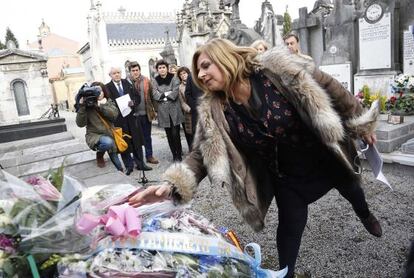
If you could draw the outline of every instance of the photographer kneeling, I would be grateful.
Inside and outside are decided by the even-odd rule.
[[[122,165],[119,159],[116,146],[111,131],[107,129],[105,125],[99,116],[100,115],[109,125],[113,126],[112,122],[115,121],[118,115],[118,109],[112,100],[108,98],[104,84],[99,82],[93,82],[90,87],[85,84],[79,91],[76,100],[75,108],[77,113],[76,120],[76,124],[80,127],[86,127],[86,133],[85,137],[87,145],[93,150],[97,151],[96,155],[97,167],[105,167],[104,154],[107,151],[112,162],[119,171],[123,171]]]

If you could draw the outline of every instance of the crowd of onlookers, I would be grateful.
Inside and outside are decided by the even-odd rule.
[[[96,151],[97,167],[105,167],[104,153],[108,152],[109,157],[118,170],[130,175],[134,168],[134,163],[137,170],[147,171],[153,169],[147,164],[158,164],[159,160],[154,155],[152,141],[152,123],[156,118],[159,126],[165,130],[173,161],[181,161],[183,154],[179,129],[183,128],[189,151],[191,150],[192,140],[194,135],[197,118],[197,99],[201,96],[201,92],[192,82],[190,70],[186,67],[179,67],[173,64],[169,64],[163,59],[157,61],[155,67],[157,75],[151,79],[141,74],[140,64],[136,61],[126,61],[126,77],[122,79],[122,70],[118,67],[111,67],[109,74],[111,81],[106,84],[94,81],[91,85],[101,93],[98,97],[95,105],[91,107],[85,105],[83,97],[78,98],[77,116],[76,121],[78,126],[86,128],[86,141],[89,147]],[[128,144],[128,149],[120,154],[123,164],[119,158],[119,154],[111,132],[111,127],[119,127],[129,136],[124,138]],[[121,112],[125,109],[117,99],[126,97],[130,113]]]

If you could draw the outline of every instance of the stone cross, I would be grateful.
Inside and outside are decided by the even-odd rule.
[[[308,17],[307,7],[303,7],[299,9],[299,19],[296,26],[294,28],[298,30],[298,34],[300,39],[300,43],[301,51],[305,54],[310,54],[310,45],[309,28],[314,27],[318,25],[318,22],[316,18]]]

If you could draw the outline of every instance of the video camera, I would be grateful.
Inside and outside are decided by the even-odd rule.
[[[80,99],[83,97],[83,102],[87,108],[95,107],[97,105],[97,101],[99,96],[100,95],[102,90],[99,86],[89,86],[86,82],[79,90],[76,99],[75,108],[78,112]]]

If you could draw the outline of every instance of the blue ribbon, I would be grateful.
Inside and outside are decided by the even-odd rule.
[[[281,278],[285,277],[288,271],[288,267],[287,266],[283,269],[278,271],[274,271],[266,269],[264,269],[260,267],[261,263],[261,249],[259,245],[255,243],[250,243],[245,246],[244,251],[245,255],[251,258],[251,264],[258,278]],[[248,247],[252,248],[254,253],[254,257],[252,257],[247,253],[246,248],[249,248]]]

